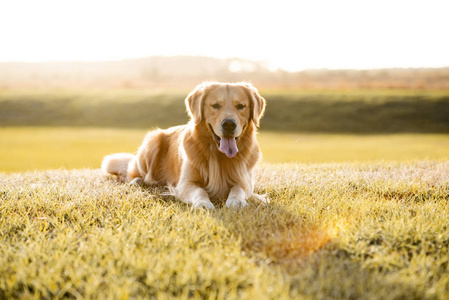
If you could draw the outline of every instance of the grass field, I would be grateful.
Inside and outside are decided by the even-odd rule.
[[[214,211],[196,210],[165,194],[164,188],[137,187],[117,182],[114,178],[103,175],[98,168],[104,155],[116,152],[135,152],[148,128],[176,125],[188,121],[182,101],[188,91],[113,90],[109,91],[2,90],[0,96],[0,164],[0,298],[51,299],[67,298],[92,299],[383,299],[449,299],[449,91],[265,91],[261,93],[268,101],[267,112],[258,137],[264,157],[256,177],[256,192],[267,194],[271,201],[267,206],[252,202],[240,211],[218,206]]]
[[[160,195],[163,190],[125,185],[101,174],[98,170],[46,171],[0,175],[0,298],[71,298],[126,299],[130,298],[185,299],[287,299],[291,298],[332,299],[446,299],[449,294],[449,184],[449,162],[426,161],[410,163],[368,163],[263,165],[258,169],[256,191],[267,194],[273,201],[267,206],[252,203],[240,212],[221,207],[214,211],[195,210],[173,198]]]
[[[134,129],[63,128],[55,127],[12,127],[8,128],[0,128],[0,171],[11,172],[51,169],[98,168],[104,155],[117,152],[135,152],[142,141],[146,131]],[[449,135],[439,134],[408,134],[374,135],[320,134],[311,134],[268,132],[261,132],[258,137],[264,157],[263,162],[276,163],[303,162],[310,163],[337,162],[390,161],[409,161],[431,159],[445,160],[449,159]]]

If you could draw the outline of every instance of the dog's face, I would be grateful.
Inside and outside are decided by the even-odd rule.
[[[217,86],[209,92],[203,103],[203,114],[205,122],[212,132],[218,144],[222,138],[237,139],[240,137],[249,120],[250,112],[250,102],[242,87],[232,86]]]
[[[265,100],[259,95],[257,91],[252,85],[245,83],[228,84],[214,83],[204,83],[196,88],[186,99],[186,103],[189,113],[196,125],[203,122],[208,128],[217,145],[218,149],[230,158],[234,157],[238,153],[237,142],[238,138],[243,134],[245,129],[249,122],[253,122],[257,127],[265,107]]]

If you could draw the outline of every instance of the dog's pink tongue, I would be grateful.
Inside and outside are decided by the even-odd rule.
[[[235,138],[228,138],[222,137],[220,141],[220,145],[219,150],[224,153],[225,153],[227,157],[231,158],[235,156],[237,154],[238,150]]]

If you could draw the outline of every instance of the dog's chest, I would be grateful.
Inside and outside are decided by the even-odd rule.
[[[229,192],[232,187],[237,185],[243,188],[247,186],[250,179],[249,173],[245,165],[233,163],[224,163],[217,160],[211,159],[208,163],[207,170],[203,176],[205,180],[205,188],[209,195],[213,199],[224,199],[228,197]]]

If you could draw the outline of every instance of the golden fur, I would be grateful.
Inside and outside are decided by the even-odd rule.
[[[258,93],[257,89],[248,83],[203,83],[198,86],[187,96],[185,103],[191,120],[188,124],[167,129],[150,131],[146,136],[136,155],[121,153],[106,156],[102,163],[102,171],[125,178],[131,183],[169,185],[174,194],[183,201],[197,207],[215,208],[212,202],[226,201],[227,207],[242,207],[246,205],[246,199],[253,196],[261,201],[264,198],[254,194],[253,169],[261,155],[256,138],[256,130],[265,108],[265,101]],[[223,125],[226,121],[232,124],[232,133]]]

